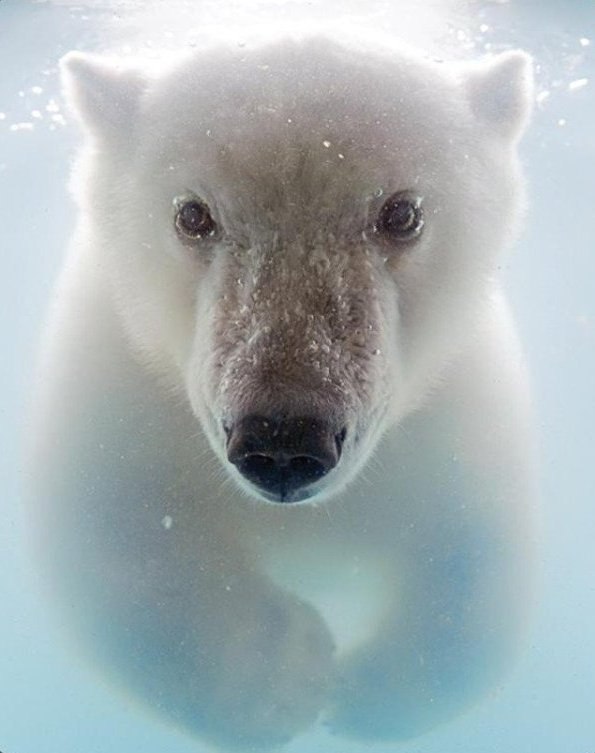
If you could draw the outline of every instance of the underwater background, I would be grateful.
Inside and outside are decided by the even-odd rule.
[[[539,444],[543,531],[539,560],[540,580],[530,640],[512,675],[476,707],[448,724],[405,744],[365,745],[332,738],[317,728],[286,746],[287,753],[360,753],[364,751],[421,753],[595,753],[595,4],[592,0],[477,2],[470,25],[450,28],[452,42],[473,56],[510,47],[522,47],[535,55],[538,100],[532,126],[522,144],[522,154],[529,183],[530,206],[524,233],[503,271],[531,370]],[[107,684],[62,637],[60,622],[43,601],[28,547],[22,497],[27,470],[22,461],[37,347],[50,294],[74,221],[74,208],[66,188],[78,134],[63,106],[56,63],[67,50],[109,48],[124,54],[139,48],[192,46],[197,43],[185,20],[191,10],[199,26],[276,19],[287,22],[305,12],[316,19],[336,15],[398,35],[402,20],[390,0],[376,2],[284,0],[166,3],[0,0],[0,335],[2,343],[0,370],[0,753],[163,753],[200,753],[209,749],[159,720],[130,697]],[[153,35],[134,39],[139,27],[153,30]]]

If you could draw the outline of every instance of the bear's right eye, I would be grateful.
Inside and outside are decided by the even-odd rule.
[[[197,198],[192,197],[174,198],[174,205],[176,209],[175,222],[175,226],[178,233],[188,238],[195,240],[215,235],[217,227],[206,204]]]
[[[424,225],[424,216],[422,206],[422,197],[403,191],[394,194],[387,199],[380,211],[375,226],[376,233],[392,241],[401,242],[411,241],[420,236]]]

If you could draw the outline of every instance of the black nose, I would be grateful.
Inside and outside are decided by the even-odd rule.
[[[244,477],[264,492],[267,497],[275,501],[284,502],[298,501],[307,497],[306,487],[327,474],[338,463],[346,433],[345,429],[337,432],[323,421],[312,418],[296,418],[276,420],[256,415],[249,415],[227,430],[228,441],[227,452],[229,461],[234,464]]]

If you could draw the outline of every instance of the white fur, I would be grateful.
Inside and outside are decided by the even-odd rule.
[[[41,375],[34,469],[41,549],[74,631],[105,670],[181,726],[224,747],[267,747],[288,740],[323,716],[335,733],[374,740],[411,737],[458,713],[499,680],[518,643],[529,586],[532,488],[527,389],[523,363],[497,279],[501,251],[514,239],[524,200],[515,148],[531,103],[527,56],[514,51],[480,63],[435,63],[412,52],[305,36],[246,49],[221,47],[197,53],[156,74],[73,52],[63,62],[67,91],[88,135],[73,182],[81,219],[55,299]],[[264,502],[226,460],[222,421],[254,409],[309,412],[343,421],[349,429],[340,465],[316,484],[309,504],[275,505]],[[373,224],[387,195],[405,188],[423,196],[426,223],[419,241],[400,248],[379,238]],[[173,198],[191,190],[208,204],[221,232],[214,241],[185,245],[174,231]],[[378,595],[358,623],[331,634],[328,606],[367,592]]]

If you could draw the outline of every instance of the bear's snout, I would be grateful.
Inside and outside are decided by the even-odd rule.
[[[228,460],[235,466],[245,479],[255,486],[268,500],[276,502],[299,502],[311,496],[308,487],[331,471],[339,461],[346,434],[345,427],[338,431],[326,421],[309,417],[274,419],[258,415],[250,415],[241,419],[233,426],[226,428]]]

